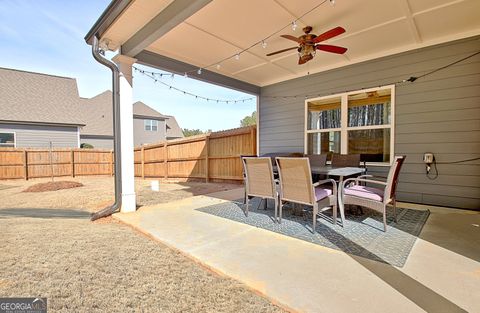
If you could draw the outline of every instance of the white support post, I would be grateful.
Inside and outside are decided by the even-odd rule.
[[[120,72],[120,112],[121,134],[121,161],[122,181],[122,200],[121,213],[135,212],[136,208],[135,182],[134,179],[134,154],[133,131],[133,95],[132,91],[133,85],[132,66],[136,61],[136,59],[124,55],[118,54],[112,59],[118,65]]]

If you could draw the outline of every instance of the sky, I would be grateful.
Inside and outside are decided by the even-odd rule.
[[[109,4],[109,0],[62,1],[58,0],[0,0],[0,67],[10,68],[76,78],[80,96],[89,98],[111,88],[111,74],[110,70],[96,62],[91,55],[91,47],[85,43],[84,36]],[[227,104],[201,100],[170,89],[138,73],[134,73],[133,92],[134,101],[142,101],[163,114],[175,116],[181,128],[221,130],[239,127],[241,119],[255,111],[256,100]],[[206,97],[231,100],[249,98],[251,95],[180,76],[173,78],[162,78],[166,83],[183,90]],[[158,71],[144,66],[143,69]]]

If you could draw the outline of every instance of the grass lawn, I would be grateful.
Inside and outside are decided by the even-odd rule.
[[[47,194],[37,199],[40,194],[20,193],[33,182],[14,181],[0,184],[10,188],[0,188],[0,252],[0,297],[36,296],[47,297],[49,312],[283,312],[283,310],[235,281],[218,275],[209,271],[178,252],[150,239],[122,224],[108,219],[93,223],[89,221],[89,213],[93,208],[91,198],[102,201],[101,190],[107,190],[106,183],[99,187],[101,179],[82,179],[83,187],[57,192],[57,196]],[[183,185],[179,188],[171,186],[171,198],[184,197],[196,192],[203,192],[201,187]],[[210,186],[208,190],[226,186]],[[17,198],[17,207],[11,206]],[[112,194],[107,194],[105,202]],[[44,198],[52,200],[46,203]],[[92,180],[97,186],[92,187]]]

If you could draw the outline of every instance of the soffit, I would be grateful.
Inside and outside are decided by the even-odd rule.
[[[209,70],[256,85],[262,86],[302,76],[431,45],[463,38],[480,34],[480,20],[477,15],[480,10],[480,0],[336,0],[335,7],[326,3],[299,20],[296,32],[289,27],[268,39],[266,49],[258,45],[241,54],[239,60],[231,59],[221,63],[221,67],[211,66]],[[240,1],[222,0],[214,0],[150,45],[146,50],[200,67],[211,65],[248,47],[294,20],[319,3],[319,0],[244,0]],[[318,34],[340,25],[346,29],[346,33],[323,43],[343,46],[349,48],[345,55],[337,55],[319,51],[313,60],[301,66],[297,65],[298,57],[295,50],[274,56],[266,57],[267,53],[295,46],[294,42],[279,37],[280,34],[302,35],[302,27],[308,25],[313,26],[313,33]],[[158,1],[136,0],[107,32],[105,36],[121,45],[172,1]]]

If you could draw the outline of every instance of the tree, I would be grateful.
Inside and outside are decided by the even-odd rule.
[[[183,130],[182,128],[183,135],[186,137],[198,135],[205,134],[211,132],[211,130],[203,131],[199,129],[190,129],[184,128]]]
[[[240,126],[243,127],[249,126],[252,125],[256,125],[257,121],[256,120],[256,116],[257,112],[255,111],[249,116],[247,116],[240,120]]]

